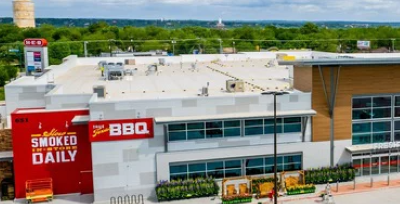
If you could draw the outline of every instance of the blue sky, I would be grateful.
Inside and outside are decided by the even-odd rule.
[[[119,18],[142,19],[186,19],[215,20],[221,17],[227,20],[335,20],[358,21],[400,21],[400,0],[35,0],[36,17],[75,18]],[[0,17],[12,17],[12,0],[0,0]]]

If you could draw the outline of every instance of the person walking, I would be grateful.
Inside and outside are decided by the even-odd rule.
[[[273,203],[275,194],[275,188],[276,187],[272,188],[269,196],[271,202]]]

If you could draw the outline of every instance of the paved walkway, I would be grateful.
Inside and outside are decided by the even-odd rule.
[[[373,177],[373,184],[371,187],[371,177],[356,178],[356,184],[354,187],[354,182],[340,183],[338,189],[335,183],[331,184],[332,194],[335,200],[340,199],[344,202],[343,199],[349,197],[358,197],[353,195],[355,194],[376,193],[386,194],[386,192],[393,191],[398,192],[400,189],[400,174],[393,174],[391,177],[390,183],[387,182],[387,175],[381,175]],[[312,194],[307,194],[287,196],[278,197],[278,203],[282,204],[283,203],[322,203],[319,196],[325,189],[325,184],[323,185],[316,185],[316,193]],[[88,195],[80,196],[76,194],[65,196],[57,196],[52,203],[57,204],[66,204],[83,203],[88,204],[93,202],[93,195]],[[211,197],[167,202],[160,203],[173,204],[221,204],[222,202],[220,196]],[[267,204],[271,203],[267,197],[263,199],[253,199],[252,204]],[[158,204],[157,202],[150,200],[145,200],[144,204]],[[355,203],[368,203],[363,201],[363,196],[358,196],[360,200]],[[13,201],[1,201],[1,204],[13,204]],[[19,200],[18,203],[23,203],[23,200]],[[104,204],[110,204],[107,200]],[[351,204],[355,202],[347,202]],[[385,203],[378,203],[381,204],[387,204]]]

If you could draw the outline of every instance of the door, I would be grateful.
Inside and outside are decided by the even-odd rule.
[[[93,192],[93,175],[92,171],[81,171],[80,178],[80,186],[81,194],[92,194]]]

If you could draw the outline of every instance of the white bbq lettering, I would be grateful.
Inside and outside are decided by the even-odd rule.
[[[119,124],[111,124],[109,125],[110,129],[110,136],[120,136],[122,134],[121,129],[121,125]]]

